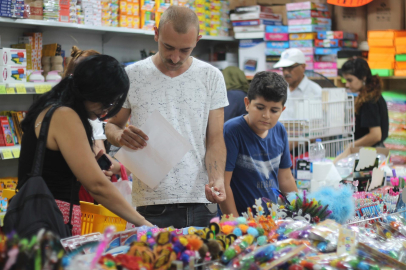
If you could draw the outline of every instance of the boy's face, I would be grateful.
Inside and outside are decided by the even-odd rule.
[[[274,127],[278,121],[281,114],[285,108],[281,102],[266,101],[263,97],[257,97],[249,102],[248,97],[245,97],[244,101],[246,106],[246,109],[248,113],[248,124],[258,135],[263,133]]]

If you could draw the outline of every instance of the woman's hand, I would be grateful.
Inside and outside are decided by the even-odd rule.
[[[103,171],[103,172],[109,181],[111,181],[111,177],[114,175],[113,171],[114,165],[111,165],[108,171],[104,170]]]

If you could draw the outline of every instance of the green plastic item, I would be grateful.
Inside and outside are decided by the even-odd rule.
[[[372,75],[379,75],[381,77],[386,77],[393,76],[394,74],[394,70],[392,69],[371,69]]]
[[[395,57],[396,61],[406,61],[406,54],[399,54],[401,55],[396,55]]]

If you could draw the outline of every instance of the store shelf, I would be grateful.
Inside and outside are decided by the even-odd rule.
[[[26,82],[24,83],[0,83],[0,95],[10,95],[31,94],[42,94],[49,91],[52,87],[56,85],[58,83],[50,82],[34,83],[30,82]]]
[[[28,28],[59,28],[72,30],[79,31],[99,33],[105,34],[110,33],[110,34],[133,35],[147,35],[151,36],[154,35],[154,31],[150,31],[139,29],[133,29],[121,27],[92,26],[88,25],[83,25],[72,23],[53,22],[40,20],[24,19],[16,19],[0,17],[0,25],[16,26]],[[205,36],[201,39],[205,40],[222,41],[235,41],[234,37],[212,36]]]
[[[0,160],[13,159],[17,159],[18,157],[19,159],[21,146],[20,145],[17,145],[13,146],[0,146]]]

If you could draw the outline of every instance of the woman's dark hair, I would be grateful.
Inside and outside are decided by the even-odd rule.
[[[355,112],[358,113],[360,108],[364,103],[372,101],[373,102],[377,102],[382,92],[380,79],[377,75],[373,76],[372,75],[370,68],[368,64],[364,59],[360,58],[353,58],[344,63],[341,70],[343,74],[347,74],[352,75],[356,77],[360,80],[365,81],[365,86],[361,89],[359,94],[355,101]]]
[[[84,105],[84,101],[96,102],[102,104],[103,108],[109,108],[109,113],[100,120],[113,117],[119,112],[126,99],[130,85],[128,77],[124,69],[116,59],[107,55],[94,55],[86,58],[78,63],[72,75],[65,78],[31,105],[25,118],[21,124],[23,132],[27,132],[32,126],[38,116],[43,110],[52,105],[59,105],[71,108],[78,114],[85,128],[89,144],[93,146],[93,134],[91,125],[87,118],[89,114]]]

